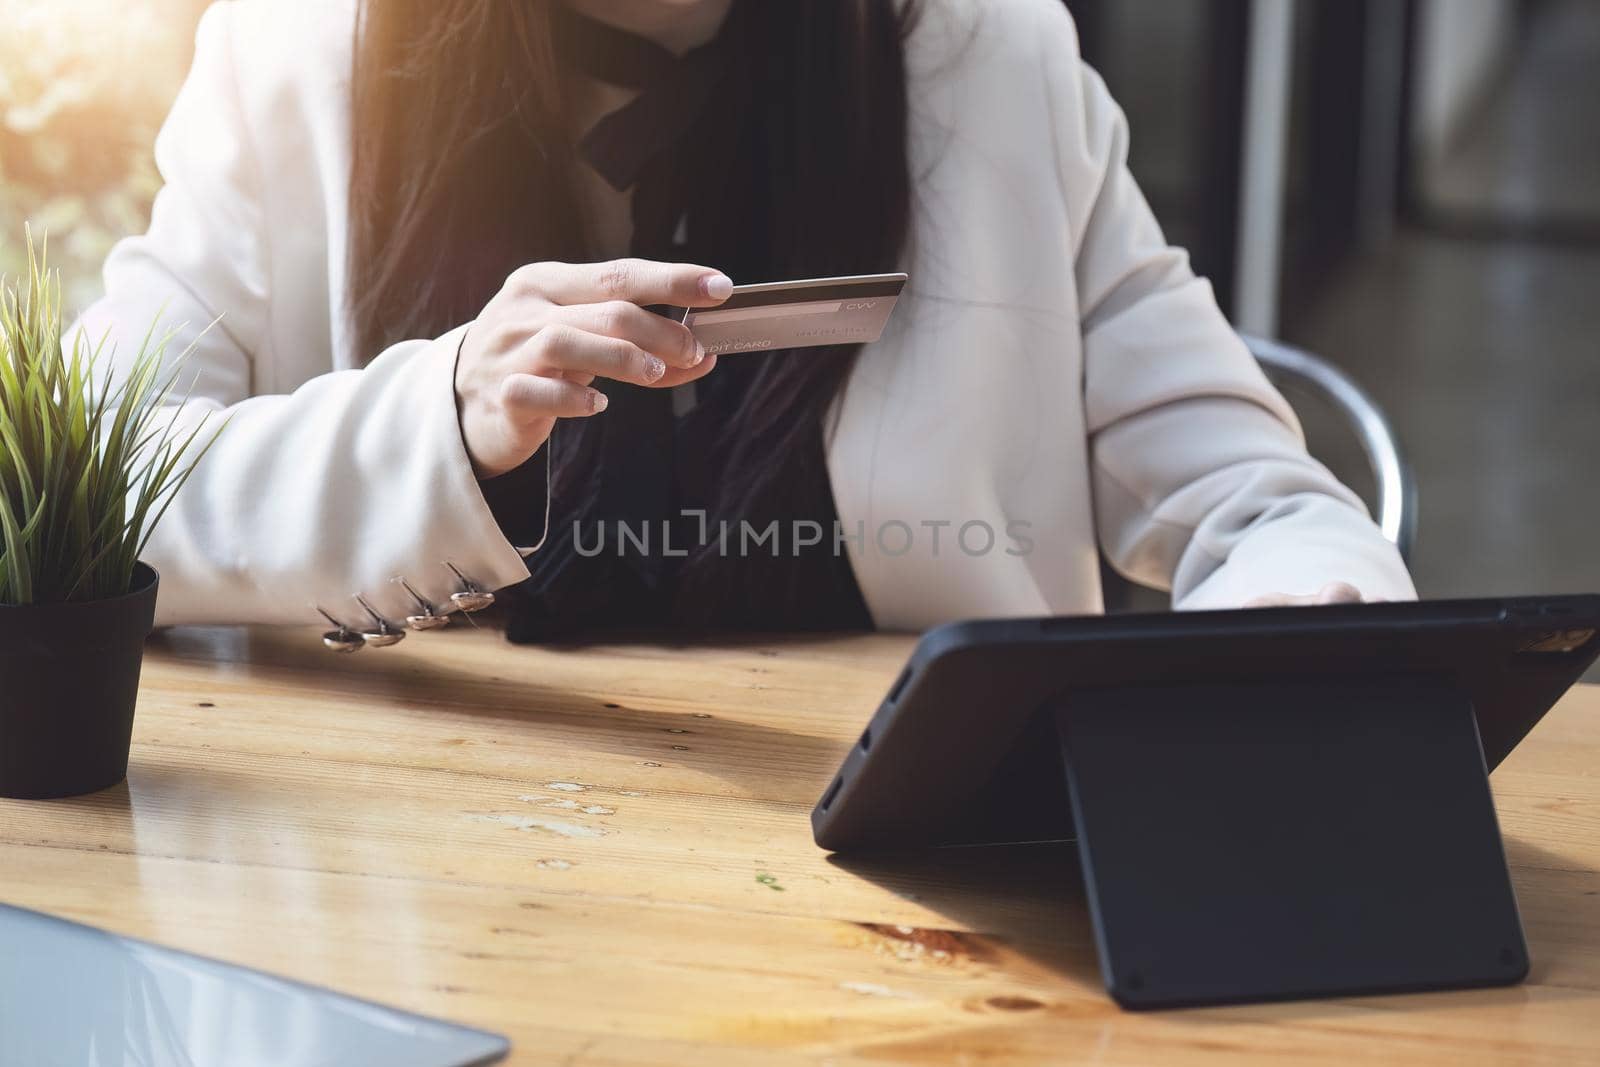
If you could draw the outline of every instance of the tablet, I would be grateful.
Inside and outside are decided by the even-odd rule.
[[[1586,596],[966,622],[926,634],[812,813],[816,841],[835,851],[896,850],[1030,840],[1075,840],[1100,965],[1108,992],[1122,1007],[1138,1009],[1503,985],[1526,976],[1529,956],[1487,777],[1600,652],[1600,597]]]
[[[509,1054],[510,1043],[500,1035],[371,1003],[328,990],[137,940],[37,912],[0,904],[0,1064],[36,1067],[67,1064],[142,1067],[328,1067],[379,1063],[389,1067],[483,1067],[500,1062]],[[307,936],[286,927],[284,937]]]
[[[1073,832],[1054,723],[1036,714],[1041,707],[1084,694],[1137,686],[1423,676],[1445,680],[1471,698],[1487,768],[1496,767],[1600,653],[1600,595],[1583,595],[957,622],[929,631],[919,643],[811,813],[817,844],[834,851],[1071,838]]]

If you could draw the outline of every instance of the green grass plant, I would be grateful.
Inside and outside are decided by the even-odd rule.
[[[173,334],[156,335],[153,323],[133,358],[115,362],[104,337],[92,344],[81,331],[63,348],[60,279],[48,270],[46,243],[36,248],[28,235],[26,277],[0,279],[0,604],[20,605],[100,600],[130,592],[136,564],[155,526],[222,426],[206,434],[209,416],[183,431],[170,416],[173,391],[188,350],[169,364],[164,358]]]

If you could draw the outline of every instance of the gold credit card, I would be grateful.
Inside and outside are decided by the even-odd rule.
[[[867,343],[878,340],[908,279],[905,273],[812,279],[736,286],[728,299],[717,307],[687,310],[682,320],[711,355],[817,346]]]

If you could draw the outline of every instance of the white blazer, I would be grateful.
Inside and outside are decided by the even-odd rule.
[[[1370,597],[1413,597],[1406,569],[1353,494],[1306,454],[1294,414],[1261,374],[1181,252],[1168,246],[1126,167],[1126,123],[1098,77],[1080,60],[1073,24],[1058,0],[934,0],[908,43],[911,167],[917,179],[907,292],[884,339],[867,347],[834,415],[828,469],[854,573],[878,627],[914,629],[964,617],[1100,612],[1099,554],[1133,580],[1171,590],[1178,607],[1231,606],[1264,592],[1310,593],[1332,579],[1352,582]],[[121,241],[104,266],[105,294],[80,320],[92,338],[108,331],[125,361],[157,314],[183,326],[174,353],[217,317],[192,354],[195,388],[174,419],[225,412],[230,423],[153,535],[146,557],[163,574],[158,623],[317,621],[315,605],[356,624],[356,592],[393,618],[410,608],[396,575],[439,604],[460,585],[446,562],[487,589],[518,582],[529,573],[522,554],[502,536],[478,488],[458,430],[452,372],[460,332],[393,345],[364,367],[345,316],[352,0],[238,0],[212,5],[200,23],[193,67],[155,146],[164,181],[147,234]]]

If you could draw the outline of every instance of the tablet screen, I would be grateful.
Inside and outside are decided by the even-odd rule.
[[[318,1067],[368,1063],[404,1067],[470,1067],[498,1062],[510,1049],[502,1037],[379,1006],[318,988],[126,938],[31,911],[0,905],[0,1063],[47,1067]]]

